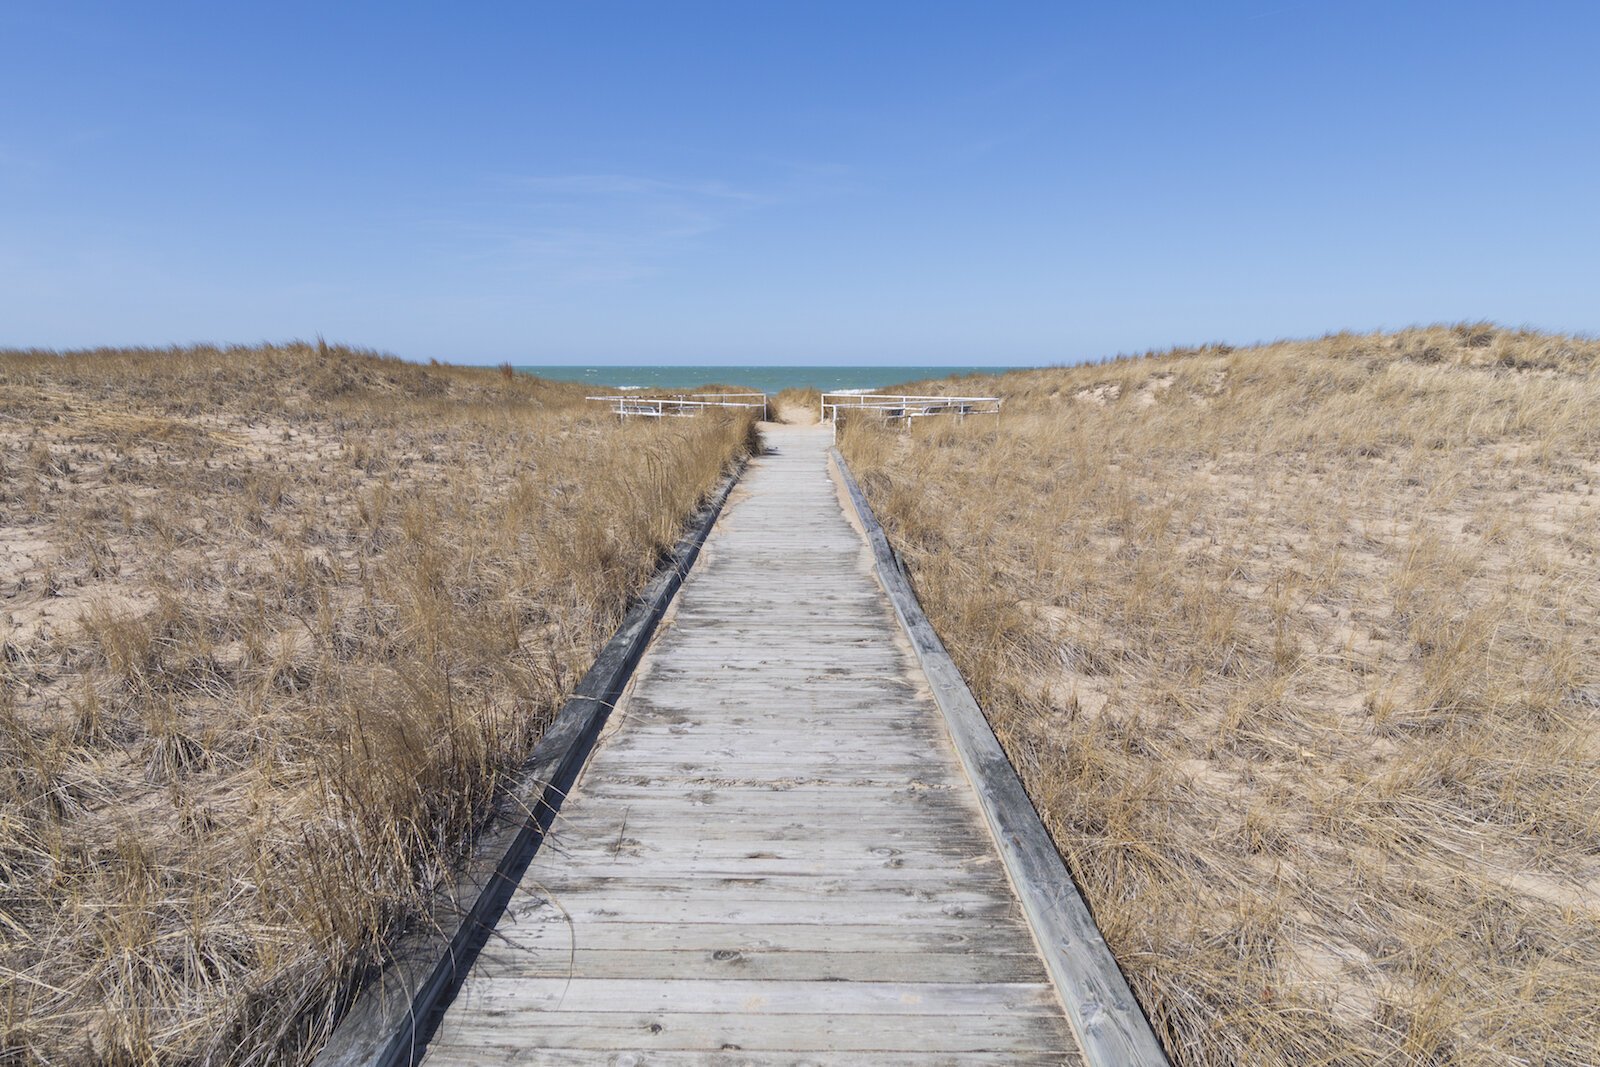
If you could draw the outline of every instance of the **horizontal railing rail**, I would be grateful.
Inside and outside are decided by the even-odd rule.
[[[760,409],[764,420],[768,415],[768,399],[765,393],[701,393],[662,395],[645,395],[633,393],[586,396],[587,401],[607,403],[614,414],[624,419],[630,415],[648,417],[691,417],[708,408],[731,408]]]
[[[1000,415],[1002,398],[991,396],[945,396],[877,393],[822,393],[819,402],[819,416],[822,421],[837,424],[840,412],[860,411],[873,413],[889,420],[905,420],[908,426],[913,418],[953,413],[959,417],[974,414]]]

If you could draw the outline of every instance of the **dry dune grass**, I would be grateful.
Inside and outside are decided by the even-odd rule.
[[[1469,325],[1229,350],[1216,347],[972,381],[1007,396],[1002,422],[925,420],[908,433],[857,420],[844,428],[841,445],[912,572],[925,603],[1010,753],[1176,1063],[1589,1064],[1600,1059],[1600,407],[1600,342]]]
[[[324,1033],[339,990],[420,907],[487,812],[501,776],[523,758],[697,503],[752,437],[751,420],[718,416],[625,426],[581,403],[582,390],[497,371],[415,366],[346,349],[291,347],[0,355],[0,1063],[296,1062]]]

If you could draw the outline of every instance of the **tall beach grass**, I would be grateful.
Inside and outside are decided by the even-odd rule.
[[[920,596],[1011,756],[1138,995],[1177,1064],[1591,1064],[1600,1049],[1600,373],[1600,342],[1468,324],[1232,349],[1214,346],[960,383],[1006,397],[1002,419],[923,419],[908,432],[857,418],[843,426],[842,448],[913,576]]]
[[[500,371],[415,365],[341,347],[293,346],[0,354],[0,1063],[294,1063],[314,1052],[351,980],[413,919],[463,855],[506,774],[524,758],[694,508],[754,437],[750,418],[720,415],[625,424],[582,400],[582,389]]]

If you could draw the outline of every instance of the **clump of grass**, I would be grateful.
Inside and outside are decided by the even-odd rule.
[[[704,495],[754,439],[753,420],[733,415],[623,424],[582,401],[582,389],[497,370],[418,365],[320,343],[262,348],[0,353],[0,552],[6,613],[0,624],[0,1059],[9,1062],[299,1062],[314,1052],[348,986],[421,911],[471,843],[507,773],[520,763]]]
[[[908,432],[859,419],[843,426],[840,443],[911,572],[925,604],[1006,747],[1176,1063],[1589,1063],[1600,1043],[1600,702],[1593,683],[1600,674],[1600,342],[1471,324],[1232,349],[1214,346],[960,383],[1006,397],[1002,420],[925,420]]]

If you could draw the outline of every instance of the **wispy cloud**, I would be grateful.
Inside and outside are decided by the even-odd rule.
[[[781,204],[793,191],[755,188],[717,179],[671,179],[623,173],[576,173],[566,174],[500,176],[485,184],[478,202],[460,206],[456,217],[435,222],[459,256],[508,272],[564,283],[614,283],[649,276],[711,234],[736,224],[742,216]]]
[[[659,200],[702,200],[755,205],[770,202],[772,197],[717,180],[678,181],[624,174],[571,174],[567,175],[524,177],[510,180],[532,190],[578,197],[649,198]]]

